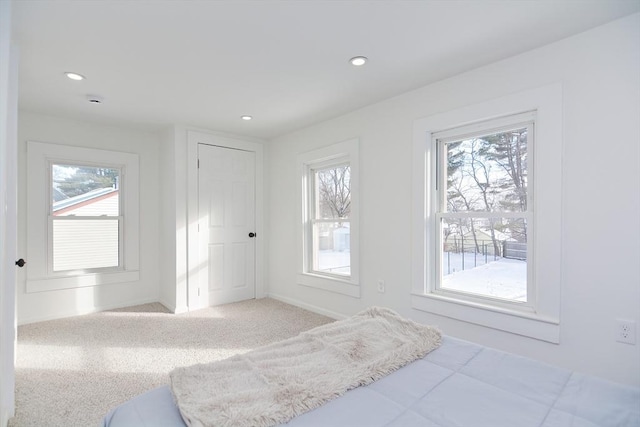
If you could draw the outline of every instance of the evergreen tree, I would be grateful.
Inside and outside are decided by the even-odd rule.
[[[527,132],[524,128],[483,137],[482,145],[478,152],[483,157],[494,164],[504,172],[495,182],[496,190],[500,192],[501,196],[498,203],[501,211],[525,212],[527,207]],[[507,233],[520,242],[526,242],[526,222],[521,219],[506,219],[501,223],[494,224],[496,229]]]
[[[61,193],[68,198],[84,194],[96,189],[105,188],[117,188],[120,170],[111,168],[102,168],[83,166],[54,165],[53,170],[53,177],[54,187],[58,193]]]

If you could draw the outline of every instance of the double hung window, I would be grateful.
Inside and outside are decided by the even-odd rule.
[[[425,117],[414,122],[413,169],[412,307],[419,310],[554,343],[560,342],[560,294],[562,271],[562,85],[554,84],[512,94]]]
[[[345,158],[322,164],[310,166],[308,175],[309,181],[308,204],[309,202],[308,241],[308,272],[345,277],[349,277],[351,273],[351,235],[350,231],[351,197],[351,166]]]
[[[302,184],[300,206],[301,226],[299,236],[300,248],[298,284],[314,287],[356,297],[360,296],[358,262],[359,257],[358,224],[358,140],[350,140],[298,155],[298,168]]]
[[[27,260],[28,262],[26,292],[35,292],[119,283],[125,283],[139,280],[139,167],[137,154],[29,141],[27,145]]]
[[[435,290],[458,298],[492,300],[494,304],[532,305],[535,293],[531,274],[532,248],[529,236],[533,235],[533,198],[532,179],[535,117],[533,113],[525,113],[432,134],[435,156],[435,205],[433,243],[436,247]]]
[[[51,166],[50,182],[51,200],[49,216],[49,254],[51,273],[75,271],[116,270],[122,266],[122,239],[123,221],[120,183],[123,171],[117,167],[94,166],[67,164],[52,161]]]

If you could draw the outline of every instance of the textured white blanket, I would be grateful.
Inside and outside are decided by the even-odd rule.
[[[176,369],[170,374],[172,391],[185,423],[193,427],[216,426],[270,426],[286,422],[294,417],[317,407],[353,388],[370,383],[425,355],[440,345],[441,335],[437,329],[404,319],[391,310],[374,307],[349,318],[312,329],[293,338],[266,346],[222,361]]]

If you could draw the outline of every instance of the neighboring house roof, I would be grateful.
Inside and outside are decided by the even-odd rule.
[[[61,191],[58,188],[54,187],[53,190],[52,194],[52,198],[54,203],[57,202],[62,201],[69,198]]]
[[[111,188],[99,188],[80,195],[54,202],[52,207],[55,215],[60,215],[87,205],[93,204],[110,197],[117,195],[119,189]]]

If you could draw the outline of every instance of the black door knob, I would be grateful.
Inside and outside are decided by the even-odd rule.
[[[247,235],[251,238],[252,238],[256,236],[256,233],[252,232],[251,232]]]
[[[15,266],[16,265],[20,267],[23,267],[26,263],[27,262],[23,260],[25,259],[20,258],[22,259],[19,259],[19,260],[15,262]]]

